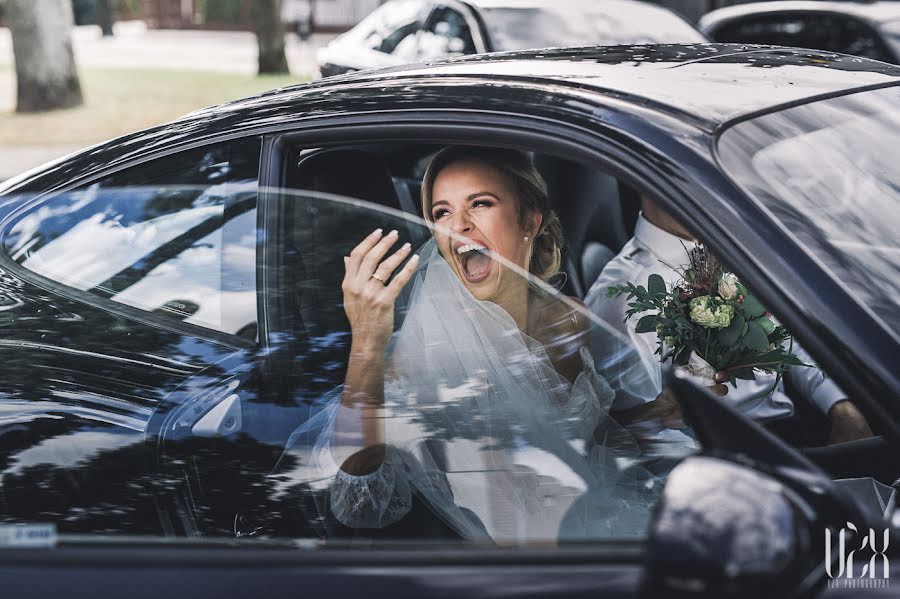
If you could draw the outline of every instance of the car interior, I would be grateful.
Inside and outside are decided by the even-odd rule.
[[[551,201],[561,220],[565,236],[563,275],[551,282],[565,295],[583,298],[604,267],[632,236],[640,208],[640,193],[617,177],[593,165],[554,155],[531,152],[534,162],[547,183]],[[310,191],[359,200],[421,218],[421,182],[430,159],[443,146],[436,143],[386,143],[314,148],[294,147],[285,155],[284,188]],[[291,265],[285,270],[294,278],[285,311],[299,313],[306,339],[321,339],[336,335],[348,335],[349,327],[340,309],[330,309],[341,303],[342,257],[359,242],[359,228],[327,228],[328,239],[322,238],[321,214],[311,214],[316,202],[294,202],[285,226],[286,250]],[[800,446],[816,447],[827,444],[828,420],[805,401],[797,401],[797,414],[808,425],[807,430],[790,432],[773,427],[773,432]],[[408,239],[416,248],[426,240],[427,230],[417,224],[408,223],[400,239]],[[854,459],[852,465],[831,452],[821,460],[837,472],[857,471],[859,462]],[[372,226],[397,227],[399,221],[373,211]],[[342,383],[340,368],[329,381],[323,376],[317,393]],[[349,349],[345,344],[342,352],[330,357],[343,364]],[[333,248],[327,253],[303,248]],[[402,295],[397,308],[402,312]],[[383,224],[373,221],[385,217]],[[886,479],[893,474],[882,473]]]

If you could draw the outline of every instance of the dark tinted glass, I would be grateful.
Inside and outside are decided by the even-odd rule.
[[[475,44],[469,27],[463,14],[456,10],[444,6],[435,10],[429,18],[428,23],[425,29],[426,34],[420,42],[425,59],[426,58],[448,54],[472,54],[476,52]]]
[[[894,58],[874,29],[858,19],[842,15],[798,13],[785,15],[769,15],[744,19],[726,25],[715,33],[715,40],[721,42],[765,44],[807,48],[850,54],[879,60],[890,61]]]

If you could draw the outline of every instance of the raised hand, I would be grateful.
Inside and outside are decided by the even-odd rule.
[[[414,255],[391,280],[392,275],[412,251],[408,242],[388,257],[383,258],[398,240],[398,234],[395,229],[384,236],[380,228],[370,234],[352,250],[349,257],[345,257],[345,274],[342,285],[344,308],[350,322],[352,335],[352,347],[354,352],[383,352],[389,340],[393,329],[395,300],[414,272],[418,263],[418,256]]]

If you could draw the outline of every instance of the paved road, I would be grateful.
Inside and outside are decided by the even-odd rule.
[[[148,30],[142,21],[116,23],[115,36],[103,39],[97,26],[76,27],[73,31],[73,47],[78,65],[84,67],[121,68],[154,68],[208,71],[252,74],[256,72],[257,49],[255,35],[249,32],[225,32],[170,30]],[[70,153],[78,148],[66,145],[44,147],[0,146],[0,181],[60,156]],[[286,39],[286,53],[291,71],[295,74],[313,74],[315,70],[315,52],[333,38],[333,34],[316,34],[307,42],[302,42],[295,34],[287,34]],[[15,101],[12,42],[8,29],[0,28],[0,68],[0,89],[0,111],[13,111]]]

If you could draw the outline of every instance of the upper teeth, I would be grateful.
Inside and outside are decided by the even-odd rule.
[[[463,245],[457,248],[457,254],[461,255],[471,251],[481,250],[486,249],[485,247],[477,244],[466,244],[468,245]]]

